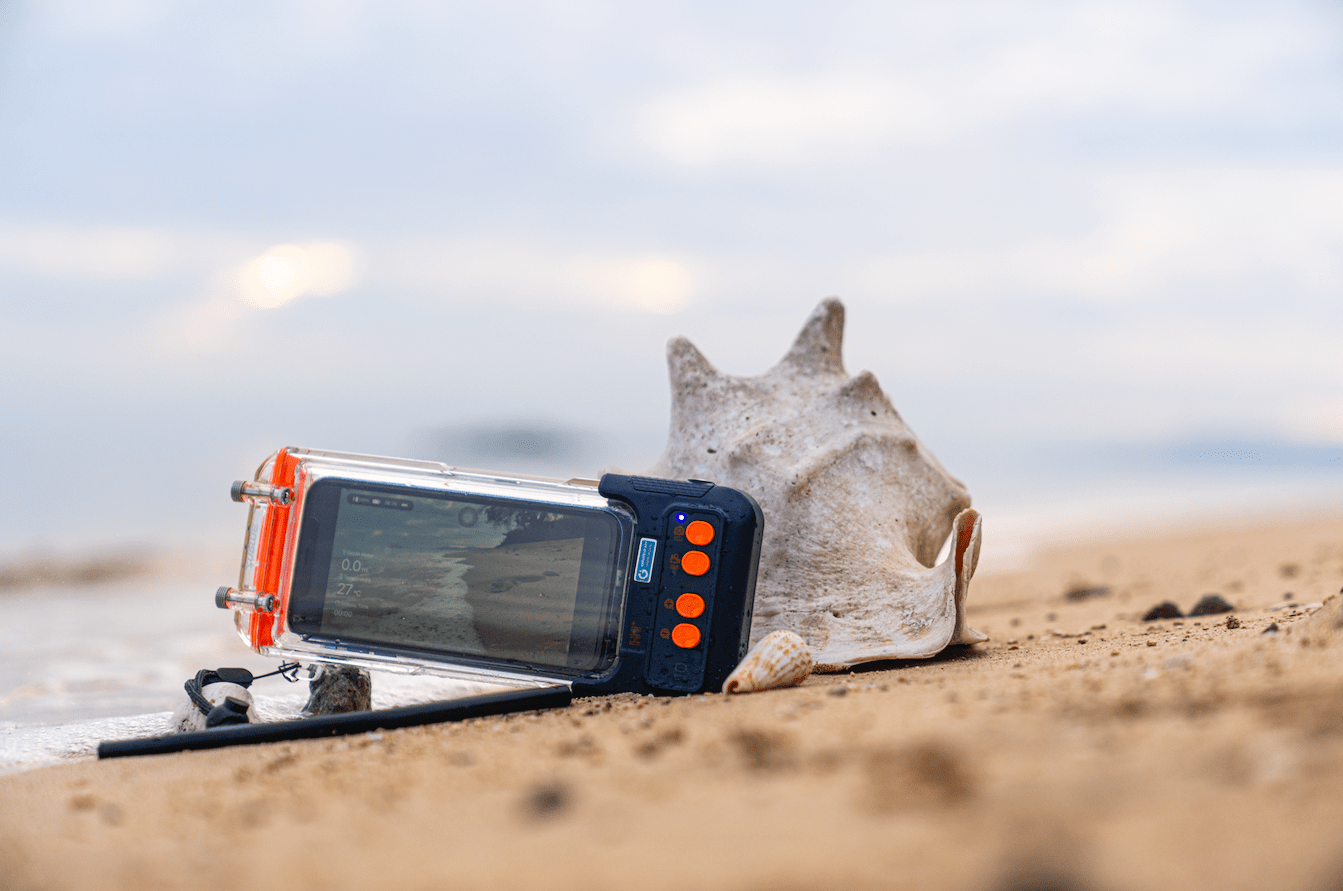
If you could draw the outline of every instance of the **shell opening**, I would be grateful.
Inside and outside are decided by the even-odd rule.
[[[976,511],[967,509],[967,515],[959,533],[955,551],[955,572],[958,577],[963,576],[963,566],[964,556],[972,541],[976,521],[980,518]]]

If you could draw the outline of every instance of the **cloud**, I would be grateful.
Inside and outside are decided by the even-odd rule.
[[[890,79],[835,75],[809,80],[788,80],[763,76],[727,80],[664,95],[651,101],[640,115],[643,139],[659,157],[676,165],[694,168],[722,165],[765,165],[773,167],[804,163],[832,151],[873,150],[888,140],[919,138],[935,130],[939,122],[936,106],[919,91]]]
[[[60,0],[33,5],[33,10],[41,26],[58,35],[79,38],[88,41],[99,41],[139,34],[160,20],[171,4],[158,0]]]
[[[198,356],[223,354],[234,348],[247,317],[251,312],[247,306],[226,293],[203,300],[173,307],[150,328],[149,341],[158,352],[173,356]]]
[[[260,315],[307,297],[336,294],[355,285],[368,265],[379,288],[400,286],[433,291],[457,299],[502,300],[515,306],[567,304],[576,308],[614,308],[659,314],[675,313],[690,305],[700,284],[683,261],[659,254],[577,251],[504,240],[468,239],[405,243],[373,253],[372,262],[364,263],[364,248],[349,242],[276,245],[230,270],[215,273],[203,299],[179,304],[165,311],[149,329],[150,342],[169,354],[206,355],[223,353],[236,347],[251,322],[260,322]]]
[[[931,247],[856,261],[854,286],[904,302],[952,297],[979,300],[1026,294],[1059,296],[1103,303],[1144,302],[1161,298],[1198,301],[1217,293],[1231,300],[1263,299],[1274,292],[1295,294],[1311,302],[1334,301],[1343,289],[1343,167],[1330,166],[1313,168],[1225,166],[1198,170],[1170,169],[1101,174],[1093,180],[1090,202],[1095,223],[1072,233],[1034,233],[1024,238],[1006,232],[981,248]]]
[[[1261,9],[1220,7],[1214,16],[1195,4],[1160,2],[1088,2],[1042,8],[1027,17],[974,68],[973,92],[1015,111],[1048,107],[1067,112],[1122,108],[1148,114],[1188,113],[1202,117],[1230,112],[1243,117],[1249,103],[1264,101],[1263,89],[1291,67],[1329,44],[1307,17],[1285,8],[1280,15],[1266,16]]]
[[[137,280],[157,277],[170,269],[177,259],[176,245],[171,237],[161,231],[131,227],[83,227],[71,225],[27,224],[0,221],[0,268],[27,274],[60,279],[106,279]]]
[[[1026,3],[1007,10],[977,3],[894,11],[854,4],[833,23],[846,22],[851,31],[844,40],[822,27],[815,35],[789,35],[816,47],[812,57],[751,53],[754,43],[745,40],[720,78],[706,83],[700,70],[683,72],[681,83],[636,100],[633,143],[663,162],[689,170],[738,169],[814,173],[842,163],[890,164],[892,148],[939,146],[958,156],[979,146],[993,150],[1012,140],[1049,141],[1100,121],[1112,131],[1164,126],[1194,130],[1217,122],[1238,127],[1317,115],[1337,77],[1333,67],[1320,68],[1334,50],[1316,11],[1289,7],[1272,16],[1257,8],[1206,8],[1194,3],[1143,2]]]
[[[389,248],[381,255],[378,271],[384,282],[446,292],[457,297],[499,297],[519,303],[557,302],[580,306],[608,306],[660,314],[674,313],[692,304],[700,285],[689,264],[680,258],[658,253],[625,253],[588,249],[570,249],[511,240],[479,238],[473,239],[409,242]]]
[[[357,283],[363,251],[354,243],[279,244],[236,267],[215,272],[209,279],[204,298],[171,306],[147,328],[148,341],[157,351],[171,355],[203,356],[223,354],[239,345],[250,323],[258,322],[261,314],[308,296],[324,296],[340,293]]]

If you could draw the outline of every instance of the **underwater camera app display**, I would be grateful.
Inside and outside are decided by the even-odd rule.
[[[615,518],[601,511],[401,487],[366,486],[330,478],[313,484],[302,523],[289,614],[291,630],[306,636],[496,659],[578,671],[599,670],[616,617],[615,565],[621,530]]]

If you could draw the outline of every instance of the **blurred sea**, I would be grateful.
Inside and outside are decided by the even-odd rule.
[[[0,593],[0,709],[0,772],[93,757],[100,741],[150,736],[168,732],[171,713],[185,698],[183,683],[200,669],[241,665],[260,675],[274,670],[279,662],[253,654],[234,633],[230,615],[213,606],[213,589],[226,578],[182,571],[178,577],[126,580],[100,585],[43,587]],[[475,694],[486,689],[445,679],[378,673],[373,687],[375,709]],[[297,718],[309,695],[307,682],[291,683],[278,676],[256,680],[251,689],[262,721]]]

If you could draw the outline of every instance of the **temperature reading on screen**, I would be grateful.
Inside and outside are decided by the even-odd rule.
[[[339,570],[334,581],[333,596],[344,599],[346,607],[357,607],[353,601],[360,599],[363,593],[356,585],[356,581],[367,578],[369,574],[367,555],[359,552],[346,551],[335,565]],[[348,618],[351,614],[349,609],[334,610],[337,614]]]

